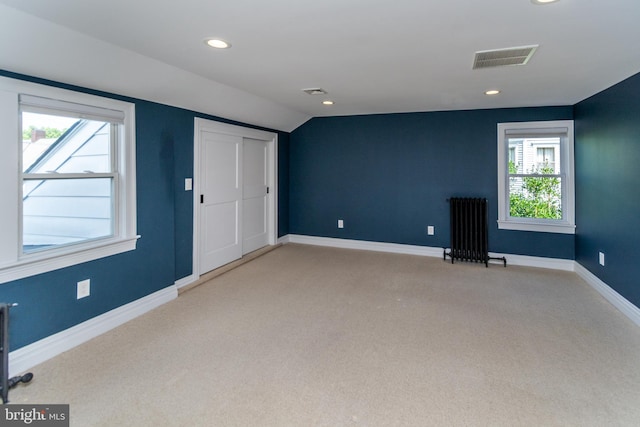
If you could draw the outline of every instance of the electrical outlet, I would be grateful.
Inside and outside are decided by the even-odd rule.
[[[601,266],[605,266],[605,254],[603,252],[599,252],[599,263]]]
[[[341,219],[339,219],[337,224],[338,228],[342,229],[343,227],[344,229],[344,221]]]
[[[428,227],[427,231],[428,235],[433,235],[435,234],[434,227],[435,226],[428,226]]]
[[[86,297],[90,295],[90,279],[86,279],[77,283],[77,299],[85,298]]]

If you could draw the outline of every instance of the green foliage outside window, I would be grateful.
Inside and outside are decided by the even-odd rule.
[[[559,177],[547,175],[555,175],[554,169],[545,164],[542,168],[537,168],[530,172],[533,176],[528,176],[520,178],[511,178],[512,185],[514,179],[521,179],[522,184],[520,189],[513,185],[511,186],[510,193],[510,216],[514,217],[531,218],[556,219],[562,219],[561,194],[561,182]],[[513,161],[509,161],[509,174],[518,174],[517,168]]]
[[[38,130],[45,130],[45,138],[57,139],[68,129],[58,129],[50,127],[46,127]],[[37,129],[35,126],[31,125],[29,128],[23,129],[23,140],[31,140],[32,131]]]

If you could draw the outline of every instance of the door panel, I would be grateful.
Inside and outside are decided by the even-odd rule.
[[[267,186],[268,182],[267,167],[268,158],[266,141],[244,138],[243,151],[243,255],[268,245],[268,229],[267,225],[268,211],[268,199]]]
[[[265,218],[266,208],[266,204],[263,197],[252,199],[244,200],[244,210],[245,214],[243,220],[243,254],[248,253],[267,245],[267,241],[266,237],[267,231]]]
[[[200,237],[200,275],[241,257],[242,253],[242,166],[242,137],[214,133],[203,131],[201,135],[201,144],[200,151],[201,161],[200,168],[201,182],[200,186],[201,194],[200,228],[202,233]]]
[[[215,204],[203,207],[206,227],[203,231],[204,247],[205,252],[211,253],[213,251],[229,248],[238,243],[239,237],[237,231],[237,227],[220,227],[219,224],[235,224],[238,213],[238,202],[233,201],[225,203]]]

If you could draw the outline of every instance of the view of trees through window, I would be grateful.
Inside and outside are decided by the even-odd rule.
[[[519,138],[509,139],[509,160],[508,164],[510,216],[522,218],[551,219],[562,219],[562,184],[559,165],[556,161],[556,150],[559,150],[560,142],[558,137],[546,138]]]
[[[25,171],[35,163],[45,151],[47,151],[56,141],[61,136],[78,120],[78,119],[52,115],[24,112],[22,112],[22,153],[23,171]]]
[[[547,176],[555,174],[553,168],[549,166],[544,166],[533,171],[530,176],[518,177],[510,177],[510,216],[515,217],[529,218],[562,219],[561,194],[561,181],[560,177],[554,176]],[[517,173],[516,167],[513,162],[509,162],[509,173],[513,174]]]
[[[38,128],[31,124],[28,128],[23,129],[23,140],[28,140],[32,138],[35,133],[42,132],[44,138],[51,139],[51,138],[56,139],[60,137],[67,129],[61,129],[50,127],[42,128]]]

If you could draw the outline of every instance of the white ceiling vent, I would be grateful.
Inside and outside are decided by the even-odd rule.
[[[525,65],[529,60],[537,49],[538,45],[534,45],[532,46],[528,46],[482,51],[476,52],[474,60],[473,69],[478,69],[503,66],[518,65]]]
[[[323,95],[328,93],[328,92],[321,88],[309,88],[305,89],[302,89],[304,92],[310,95]]]

